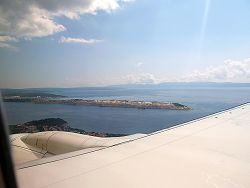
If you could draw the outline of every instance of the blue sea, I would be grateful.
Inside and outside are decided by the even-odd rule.
[[[166,128],[210,114],[250,101],[250,84],[173,84],[149,85],[132,85],[105,87],[85,88],[54,88],[35,89],[40,91],[67,96],[69,98],[97,99],[126,99],[133,100],[156,101],[175,102],[190,106],[193,110],[185,111],[171,110],[141,109],[127,108],[84,106],[80,106],[57,104],[41,104],[23,103],[5,102],[4,105],[6,113],[7,124],[18,124],[33,120],[37,120],[45,118],[61,118],[67,121],[70,126],[88,131],[123,134],[149,133]]]

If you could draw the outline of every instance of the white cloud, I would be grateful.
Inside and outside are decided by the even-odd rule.
[[[241,61],[229,60],[224,61],[224,63],[220,65],[206,68],[205,70],[196,70],[192,73],[189,75],[184,77],[183,80],[190,81],[202,81],[223,82],[250,82],[250,58]]]
[[[9,43],[12,42],[17,42],[18,41],[15,37],[7,36],[0,36],[0,48],[15,48]]]
[[[18,40],[14,37],[8,36],[0,36],[0,42],[5,42],[12,41],[16,42]]]
[[[123,79],[123,83],[138,84],[157,84],[167,82],[240,82],[238,83],[250,82],[250,58],[239,61],[233,60],[225,60],[223,63],[216,66],[212,66],[208,67],[203,70],[196,70],[189,74],[182,76],[171,77],[170,75],[166,75],[165,77],[160,78],[154,75],[149,73],[131,74],[127,75],[122,78]]]
[[[7,36],[13,36],[17,38],[23,38],[30,39],[34,37],[42,37],[52,35],[59,32],[66,30],[65,26],[64,26],[56,21],[55,18],[60,17],[66,17],[70,19],[79,19],[81,14],[95,14],[99,11],[111,12],[119,8],[122,2],[126,2],[129,0],[21,0],[17,1],[11,0],[0,0],[0,35]],[[7,43],[4,44],[7,46]]]
[[[102,41],[100,40],[92,39],[76,38],[65,37],[61,37],[60,41],[58,42],[63,43],[73,43],[88,44],[92,44],[97,43]]]
[[[123,77],[123,81],[124,79],[125,83],[134,84],[156,84],[161,82],[163,81],[157,78],[152,74],[148,73],[142,73],[140,74],[130,74]]]
[[[144,63],[142,62],[138,62],[136,63],[136,67],[138,67],[138,68],[142,66],[143,66]]]

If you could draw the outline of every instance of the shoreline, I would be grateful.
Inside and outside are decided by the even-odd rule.
[[[91,100],[81,99],[58,99],[52,98],[32,97],[22,97],[17,96],[13,97],[4,97],[3,100],[5,102],[22,102],[38,104],[55,104],[76,105],[94,106],[105,107],[112,107],[127,108],[148,109],[172,110],[191,110],[192,108],[188,106],[177,103],[168,102],[146,101],[123,100],[109,99],[110,100],[100,99],[96,100],[92,99]]]
[[[26,123],[12,124],[8,125],[11,134],[31,133],[35,133],[49,131],[60,131],[76,133],[80,134],[93,136],[100,137],[116,137],[127,136],[127,134],[122,134],[108,133],[92,131],[86,131],[82,129],[71,127],[68,122],[63,119],[59,118],[44,118],[46,119],[35,120],[24,122]]]

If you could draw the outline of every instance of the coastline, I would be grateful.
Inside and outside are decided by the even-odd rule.
[[[21,124],[11,125],[8,126],[10,130],[10,134],[32,133],[34,133],[48,131],[60,131],[76,133],[80,134],[93,136],[100,137],[116,137],[127,136],[127,134],[117,134],[98,132],[89,132],[82,129],[76,128],[71,127],[68,122],[60,118],[44,118],[46,119],[35,120],[29,121]]]
[[[167,102],[162,102],[152,101],[154,102],[148,101],[142,101],[122,100],[117,100],[113,99],[107,100],[100,100],[72,99],[61,99],[38,97],[26,97],[14,96],[12,97],[4,97],[3,100],[5,102],[28,102],[36,104],[55,104],[76,105],[94,106],[105,107],[113,107],[128,108],[147,109],[151,109],[172,110],[191,110],[191,107],[177,103]]]

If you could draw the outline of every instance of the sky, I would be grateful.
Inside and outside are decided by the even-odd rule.
[[[155,84],[166,82],[250,82],[250,1],[246,0],[192,0],[186,1],[180,0],[72,0],[1,0],[0,5],[0,88],[25,88],[98,86],[139,83],[144,84],[148,83]]]

